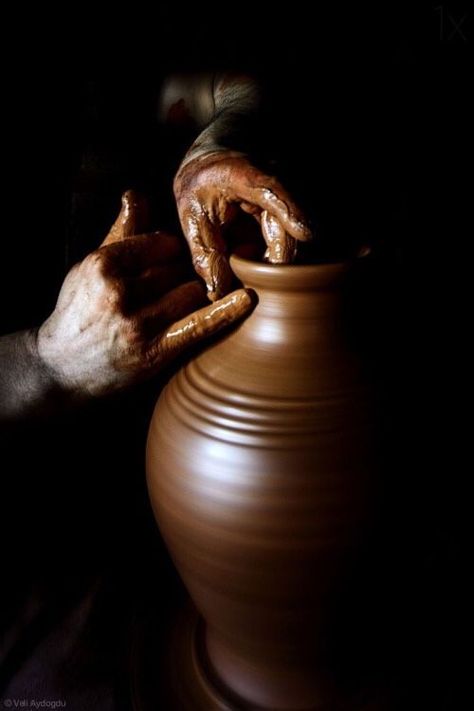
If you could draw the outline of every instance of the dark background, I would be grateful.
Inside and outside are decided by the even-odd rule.
[[[373,329],[384,358],[391,426],[393,506],[387,519],[391,535],[380,553],[378,582],[366,603],[377,620],[377,632],[359,628],[354,635],[386,662],[405,709],[416,698],[418,708],[451,708],[462,699],[460,653],[465,627],[463,528],[466,421],[465,417],[467,304],[470,282],[466,214],[468,62],[472,38],[463,5],[427,6],[423,9],[317,9],[313,19],[293,4],[286,11],[231,7],[218,15],[208,10],[159,9],[150,19],[132,12],[104,21],[89,10],[76,8],[57,30],[44,14],[5,25],[16,41],[2,66],[4,176],[0,292],[2,333],[40,324],[50,312],[67,269],[99,244],[118,211],[121,191],[134,186],[152,195],[157,227],[176,228],[170,180],[189,137],[164,130],[156,120],[156,99],[162,79],[170,70],[241,69],[262,76],[272,99],[267,136],[283,178],[308,211],[316,227],[321,255],[348,254],[361,244],[371,243],[382,261]],[[75,688],[113,679],[119,700],[127,697],[117,680],[126,666],[132,623],[162,595],[164,616],[180,588],[151,520],[144,483],[143,454],[148,419],[161,382],[67,416],[7,434],[2,445],[2,557],[5,628],[14,620],[32,590],[40,611],[26,631],[18,634],[3,671],[5,681],[33,654],[43,636],[92,588],[94,602],[75,661],[62,676]]]

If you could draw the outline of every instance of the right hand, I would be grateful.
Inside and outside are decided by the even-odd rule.
[[[257,169],[243,154],[228,150],[216,150],[211,147],[203,153],[197,141],[179,169],[174,181],[174,190],[182,229],[189,244],[196,272],[206,281],[209,300],[215,300],[228,292],[232,281],[232,274],[227,260],[225,243],[223,237],[223,228],[233,220],[239,208],[255,217],[260,225],[262,234],[267,246],[264,258],[272,264],[288,264],[295,258],[297,241],[307,241],[311,239],[311,231],[303,215],[291,197],[276,178]]]
[[[205,288],[197,281],[186,281],[191,271],[182,240],[163,232],[141,234],[146,211],[144,203],[129,191],[122,198],[122,211],[102,245],[71,270],[63,283],[55,310],[39,330],[37,338],[37,352],[56,383],[63,389],[79,395],[102,395],[128,386],[156,373],[186,348],[197,341],[212,335],[222,328],[249,313],[253,306],[252,296],[247,290],[239,289],[214,304],[195,310],[206,303]]]

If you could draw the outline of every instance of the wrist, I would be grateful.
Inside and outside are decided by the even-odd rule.
[[[200,141],[199,138],[191,147],[186,154],[180,165],[176,174],[176,178],[180,177],[189,164],[195,163],[201,167],[210,162],[218,161],[225,158],[245,157],[246,155],[243,151],[233,150],[213,140]]]
[[[40,339],[41,327],[28,331],[25,335],[25,346],[29,360],[36,375],[37,385],[37,391],[40,395],[41,406],[49,414],[66,409],[75,403],[79,398],[78,394],[65,381],[48,360],[40,345]]]
[[[240,156],[248,154],[251,150],[257,136],[260,132],[260,115],[261,93],[257,82],[251,78],[243,76],[215,75],[212,92],[214,111],[207,126],[203,129],[186,154],[180,166],[180,171],[192,161],[212,153],[225,153]]]
[[[0,339],[0,421],[12,423],[52,414],[57,411],[64,409],[68,401],[67,394],[53,376],[46,364],[41,357],[38,348],[37,337],[38,329],[30,329],[5,336]]]
[[[47,320],[40,328],[34,330],[29,339],[28,346],[31,356],[37,363],[37,368],[45,388],[50,394],[54,402],[60,402],[64,405],[73,404],[77,401],[87,399],[86,391],[79,388],[67,374],[62,366],[65,357],[64,348],[59,346],[49,332]]]
[[[44,389],[51,392],[60,391],[65,391],[66,389],[61,383],[59,377],[49,363],[40,346],[40,334],[41,328],[32,329],[24,334],[24,340],[25,350],[28,359],[31,364],[35,363],[35,369],[38,379],[41,380]]]

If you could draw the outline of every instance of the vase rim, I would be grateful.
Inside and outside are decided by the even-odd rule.
[[[342,281],[353,265],[353,260],[306,264],[271,264],[245,258],[233,253],[230,257],[230,265],[233,271],[245,286],[259,286],[264,288],[280,290],[304,290],[309,289],[314,290],[327,288],[338,285]]]

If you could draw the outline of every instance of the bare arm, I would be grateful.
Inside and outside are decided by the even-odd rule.
[[[69,399],[66,391],[62,390],[39,355],[37,345],[37,330],[32,329],[0,337],[0,421],[13,421],[35,416],[40,413],[47,414],[54,412],[58,408],[66,407]]]
[[[245,75],[216,74],[178,75],[170,77],[164,85],[160,100],[160,119],[168,123],[191,121],[201,131],[189,150],[181,165],[211,150],[233,150],[248,153],[259,132],[260,110],[262,99],[260,86],[255,79]]]

